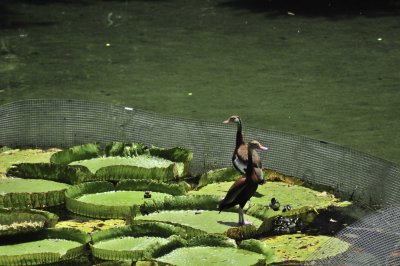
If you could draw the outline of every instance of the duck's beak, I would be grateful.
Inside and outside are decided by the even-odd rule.
[[[266,151],[270,148],[263,146],[262,146],[260,145],[259,149],[263,151]]]
[[[230,122],[229,119],[222,122],[225,124],[228,124]]]

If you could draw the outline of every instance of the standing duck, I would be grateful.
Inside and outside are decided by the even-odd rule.
[[[237,180],[235,182],[231,187],[222,201],[220,201],[218,207],[220,212],[225,209],[230,208],[238,204],[239,204],[239,225],[246,225],[251,223],[244,220],[243,213],[243,209],[248,200],[253,196],[257,189],[261,178],[262,180],[262,170],[254,166],[253,159],[253,150],[258,149],[264,151],[268,150],[268,148],[263,146],[257,141],[250,141],[247,146],[249,155],[246,168],[246,173]]]
[[[232,116],[223,122],[224,124],[233,123],[237,123],[236,144],[232,157],[232,161],[233,165],[240,173],[245,174],[248,160],[248,149],[247,145],[244,141],[242,130],[242,124],[241,120],[239,116]],[[262,165],[261,160],[257,152],[254,150],[252,153],[254,167],[262,169]],[[261,183],[265,183],[265,179],[261,176]],[[262,175],[262,171],[261,174]]]

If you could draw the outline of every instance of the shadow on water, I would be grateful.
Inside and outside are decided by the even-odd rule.
[[[218,5],[219,7],[236,9],[237,10],[247,10],[256,13],[265,13],[270,16],[293,15],[298,15],[310,17],[317,17],[321,16],[333,18],[350,18],[361,15],[370,17],[391,16],[400,15],[400,0],[228,0],[222,2]]]

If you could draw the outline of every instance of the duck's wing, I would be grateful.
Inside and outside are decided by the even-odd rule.
[[[258,153],[254,150],[252,151],[252,155],[253,163],[254,167],[262,169],[262,164],[261,159]]]
[[[248,158],[248,151],[247,144],[242,144],[244,145],[240,145],[235,151],[232,158],[232,162],[234,166],[237,170],[243,174],[245,174],[247,166]]]
[[[221,211],[226,208],[232,207],[232,206],[236,205],[236,204],[235,200],[245,187],[246,178],[243,176],[234,182],[234,183],[230,188],[227,193],[225,197],[219,204],[219,210]]]
[[[234,165],[235,169],[239,171],[240,173],[245,174],[247,166],[247,161],[246,163],[239,159],[237,155],[238,154],[235,154],[232,159],[233,167]]]
[[[265,180],[263,176],[263,172],[261,168],[253,168],[253,170],[250,176],[250,177],[252,181],[253,182],[258,184],[262,183],[261,184],[265,183]]]

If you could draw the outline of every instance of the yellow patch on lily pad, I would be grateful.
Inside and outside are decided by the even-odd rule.
[[[87,220],[85,221],[77,219],[72,219],[74,220],[70,220],[62,221],[60,222],[55,225],[56,228],[75,228],[88,233],[92,233],[94,232],[116,227],[125,226],[125,220],[115,219],[102,220],[98,219],[92,220]]]
[[[350,244],[337,238],[323,235],[315,236],[301,234],[293,234],[289,235],[284,235],[269,237],[262,241],[274,250],[276,257],[276,262],[295,261],[302,262],[306,261],[309,256],[313,253],[313,259],[323,259],[328,257],[335,256],[346,251],[349,248]],[[318,252],[319,256],[315,256],[314,252]],[[325,244],[325,243],[329,243],[329,249]]]

